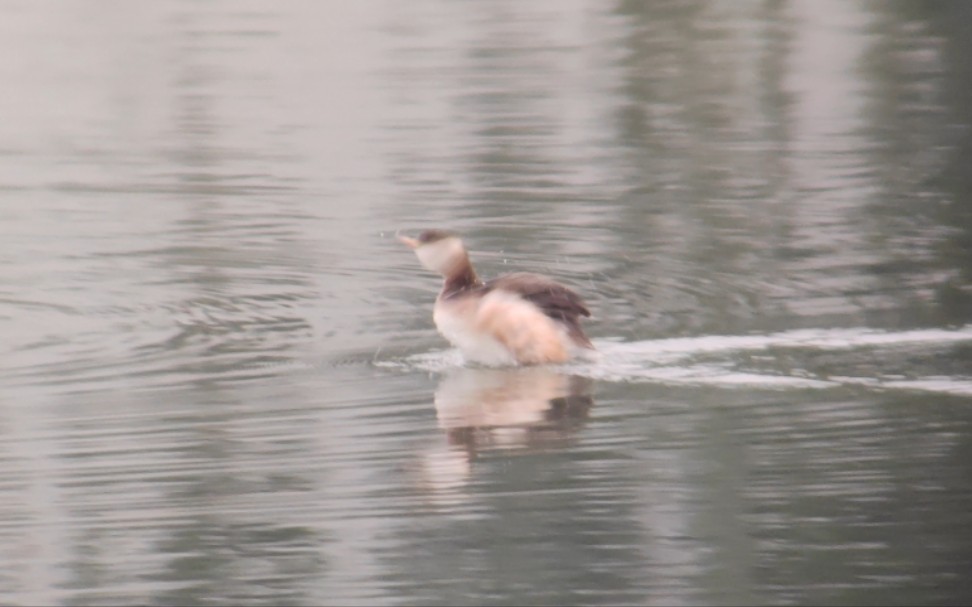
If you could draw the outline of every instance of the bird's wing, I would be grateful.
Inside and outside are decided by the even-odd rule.
[[[523,272],[518,272],[498,277],[485,283],[485,287],[490,290],[501,290],[513,293],[537,306],[546,315],[557,320],[566,321],[582,316],[589,317],[591,313],[577,294],[569,288],[551,279],[541,275]]]
[[[569,357],[569,352],[562,338],[562,332],[557,323],[537,306],[517,294],[505,289],[493,289],[484,295],[477,308],[473,324],[477,330],[490,336],[504,346],[514,357],[517,362],[527,364],[565,362]]]

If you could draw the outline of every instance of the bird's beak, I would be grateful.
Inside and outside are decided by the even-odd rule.
[[[418,240],[402,235],[397,235],[398,240],[413,250],[417,248],[420,244]]]

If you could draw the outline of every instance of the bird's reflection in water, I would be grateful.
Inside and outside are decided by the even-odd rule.
[[[448,447],[427,452],[423,468],[425,480],[435,491],[455,489],[464,485],[472,470],[472,462],[482,453],[492,449],[541,448],[558,447],[568,444],[575,432],[585,421],[593,404],[590,379],[566,375],[548,367],[526,367],[509,369],[459,368],[449,373],[441,380],[434,397],[438,423],[445,432]]]
[[[439,425],[447,434],[450,444],[465,447],[472,457],[482,447],[536,446],[565,439],[587,416],[592,404],[590,393],[590,380],[565,375],[543,366],[511,369],[492,369],[462,368],[446,376],[439,385],[435,394],[435,404]]]

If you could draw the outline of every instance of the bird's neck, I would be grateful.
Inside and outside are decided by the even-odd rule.
[[[478,278],[467,256],[464,256],[456,262],[445,277],[441,296],[448,297],[457,293],[463,291],[479,286],[482,284]]]

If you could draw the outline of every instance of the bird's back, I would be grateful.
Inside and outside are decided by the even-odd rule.
[[[511,293],[533,304],[548,317],[563,324],[571,337],[579,346],[593,349],[593,345],[583,332],[580,323],[580,317],[590,317],[591,313],[578,294],[566,286],[546,276],[525,272],[518,272],[500,276],[485,283],[483,288],[488,291],[497,290]]]

